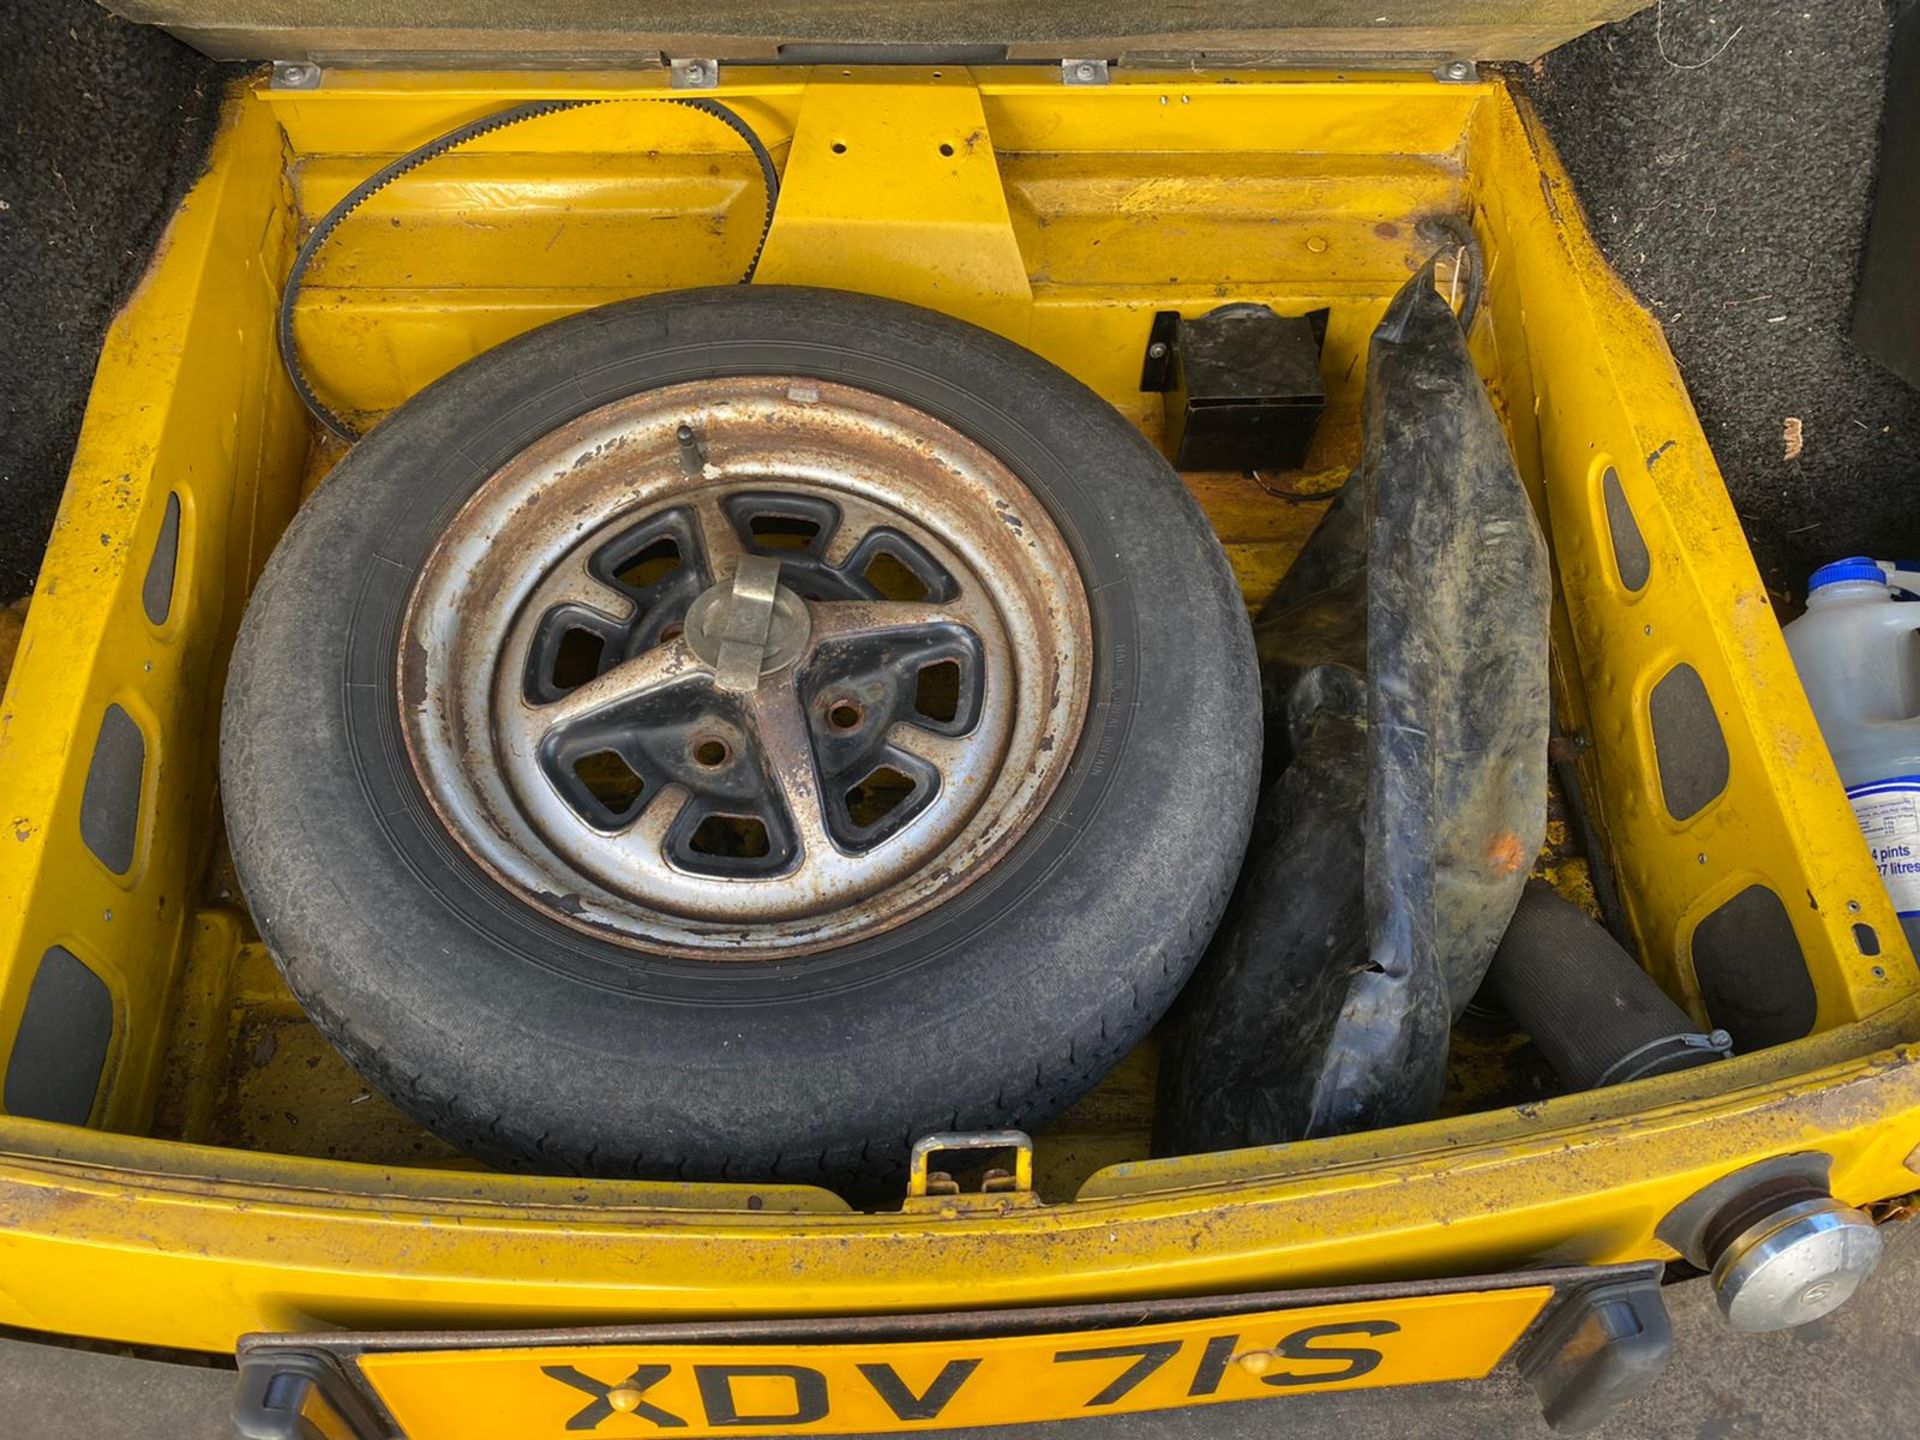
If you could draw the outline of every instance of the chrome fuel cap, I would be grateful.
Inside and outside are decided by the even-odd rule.
[[[1794,1202],[1761,1217],[1727,1242],[1712,1267],[1712,1280],[1723,1315],[1736,1332],[1760,1332],[1796,1326],[1827,1315],[1848,1300],[1879,1263],[1883,1239],[1868,1215],[1826,1195]]]

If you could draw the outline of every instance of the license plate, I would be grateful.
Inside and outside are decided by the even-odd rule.
[[[553,1344],[498,1348],[365,1351],[354,1357],[361,1376],[410,1440],[470,1440],[481,1435],[553,1440],[589,1434],[622,1437],[662,1432],[680,1437],[897,1432],[1052,1420],[1281,1397],[1293,1394],[1473,1379],[1487,1375],[1553,1297],[1552,1284],[1431,1294],[1057,1333],[895,1341]]]

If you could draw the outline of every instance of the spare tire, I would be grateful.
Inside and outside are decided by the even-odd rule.
[[[224,713],[222,783],[232,850],[250,907],[295,996],[369,1080],[439,1135],[496,1164],[621,1175],[884,1181],[925,1131],[1039,1124],[1062,1109],[1142,1037],[1174,997],[1215,927],[1243,854],[1258,770],[1259,712],[1249,629],[1230,570],[1201,513],[1159,454],[1094,393],[1032,354],[968,325],[893,302],[818,290],[759,287],[690,292],[621,303],[558,321],[475,359],[394,413],[340,464],[290,527],[253,596],[234,656]]]

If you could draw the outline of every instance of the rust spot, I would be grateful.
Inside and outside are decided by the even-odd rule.
[[[418,638],[410,633],[405,643],[405,656],[401,669],[403,680],[403,703],[406,707],[418,709],[427,703],[427,687],[428,657]]]
[[[1384,240],[1398,239],[1400,232],[1399,227],[1391,222],[1382,222],[1374,226],[1374,234]]]
[[[1517,873],[1528,865],[1530,856],[1517,835],[1509,832],[1497,837],[1489,848],[1489,859],[1498,873],[1507,874]]]

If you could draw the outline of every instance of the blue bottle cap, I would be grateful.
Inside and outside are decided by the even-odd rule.
[[[1877,562],[1868,557],[1854,556],[1819,567],[1813,574],[1809,583],[1809,593],[1829,585],[1853,581],[1868,581],[1885,585],[1886,575]]]

